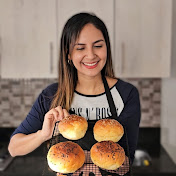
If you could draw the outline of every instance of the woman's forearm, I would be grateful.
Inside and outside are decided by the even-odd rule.
[[[40,130],[35,133],[34,133],[27,135],[20,133],[13,136],[10,141],[8,148],[9,152],[11,155],[11,156],[15,157],[16,156],[25,155],[31,152],[41,145],[45,140],[42,137],[41,132]]]
[[[23,155],[25,155],[31,152],[41,145],[44,142],[50,139],[51,139],[54,128],[56,122],[62,120],[64,116],[65,117],[69,115],[69,113],[64,109],[60,106],[57,107],[52,109],[45,114],[43,125],[41,130],[39,130],[35,133],[33,133],[26,135],[21,133],[15,134],[11,139],[8,148],[9,152],[13,157]]]

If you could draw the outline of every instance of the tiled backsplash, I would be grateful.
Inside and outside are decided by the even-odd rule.
[[[52,83],[58,81],[54,79],[38,79],[24,80],[4,79],[0,79],[0,127],[17,127],[26,116],[35,100],[43,88]],[[137,87],[139,91],[141,103],[142,116],[140,126],[143,127],[160,127],[160,122],[161,90],[161,79],[143,79],[123,79],[131,83]]]

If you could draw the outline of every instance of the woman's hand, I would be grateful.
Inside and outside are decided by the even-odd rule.
[[[57,107],[52,109],[45,114],[43,125],[41,132],[41,134],[43,141],[47,141],[47,140],[51,139],[55,124],[55,122],[60,121],[65,117],[69,115],[69,114],[66,109],[62,109],[62,107],[60,106]]]

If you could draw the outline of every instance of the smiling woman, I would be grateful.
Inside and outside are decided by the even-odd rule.
[[[112,65],[111,50],[109,37],[107,29],[103,21],[96,16],[92,14],[85,13],[81,13],[73,16],[67,21],[62,32],[61,43],[60,57],[59,64],[59,79],[58,90],[57,95],[52,104],[53,108],[58,104],[64,107],[68,110],[72,102],[74,90],[84,94],[96,94],[104,92],[104,88],[103,83],[101,78],[101,74],[108,76],[110,86],[112,86],[118,81],[114,76]],[[89,89],[87,89],[87,85],[89,85]],[[97,93],[97,88],[99,89]]]
[[[57,121],[61,121],[72,113],[82,117],[88,120],[89,124],[100,119],[107,118],[113,118],[121,123],[126,130],[129,146],[129,159],[133,162],[137,142],[140,118],[140,106],[138,90],[134,86],[115,77],[113,72],[110,43],[107,29],[103,21],[93,14],[85,13],[80,13],[71,17],[65,24],[62,34],[60,48],[59,67],[58,82],[50,85],[41,92],[26,118],[17,129],[13,132],[9,145],[9,150],[12,156],[23,155],[31,152],[41,145],[44,142],[52,138],[52,134]],[[87,139],[84,147],[89,150],[91,142]],[[124,148],[125,152],[127,147],[122,139],[118,143]]]

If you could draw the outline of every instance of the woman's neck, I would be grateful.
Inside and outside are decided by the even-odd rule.
[[[103,93],[105,91],[104,88],[104,87],[101,75],[99,75],[95,77],[88,77],[80,76],[79,75],[77,84],[76,88],[76,92],[77,91],[80,93],[87,95],[94,95]]]

